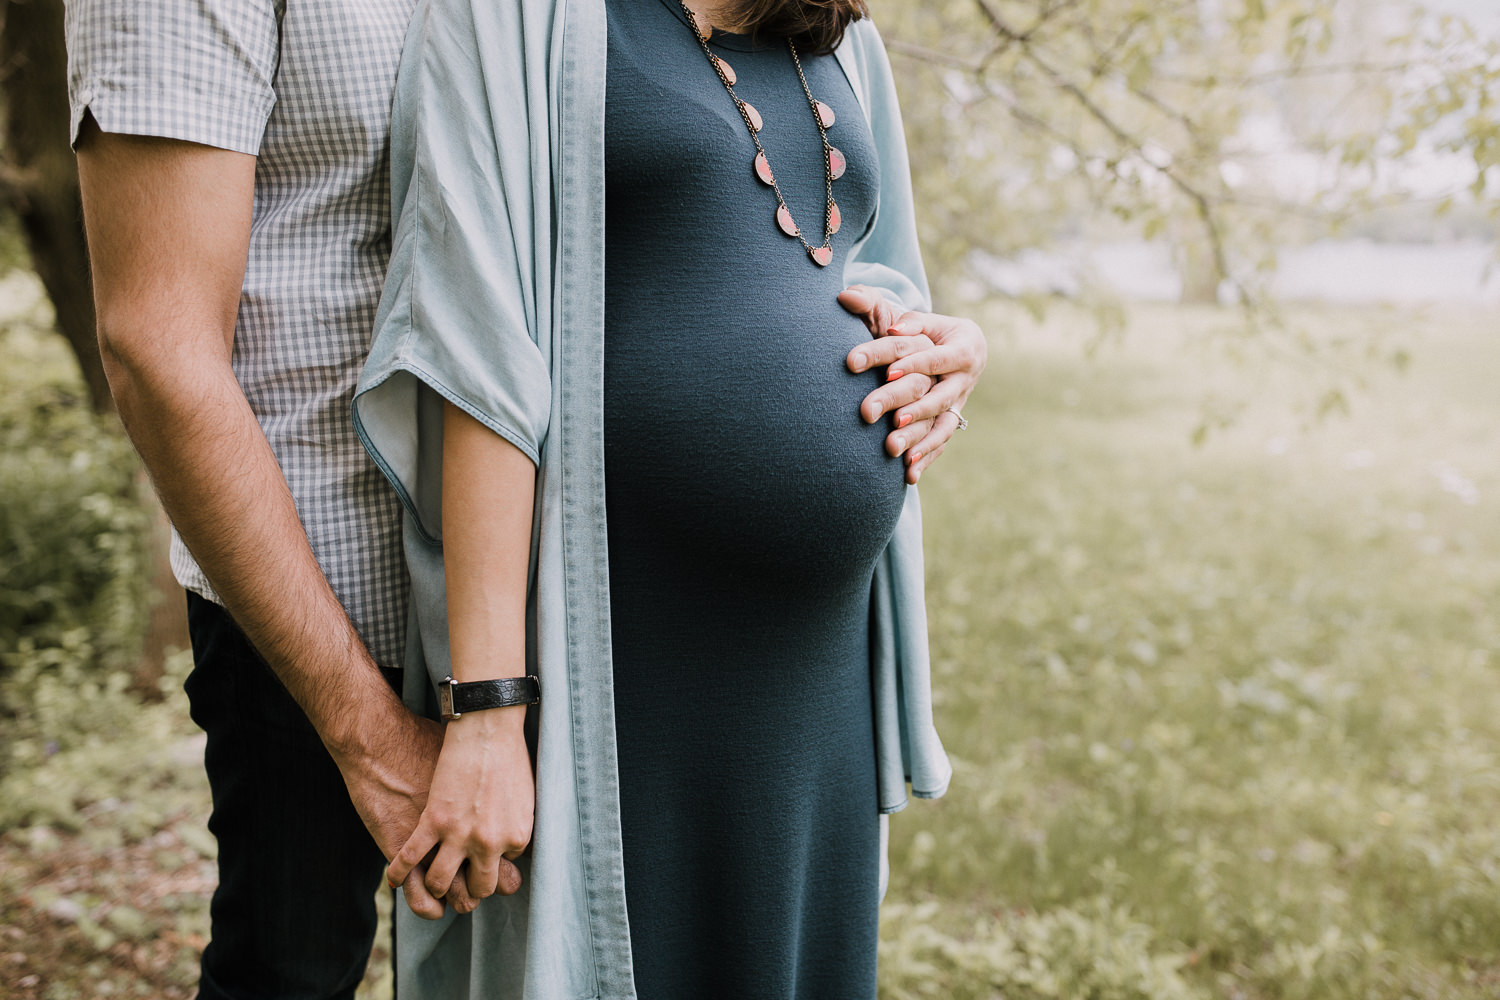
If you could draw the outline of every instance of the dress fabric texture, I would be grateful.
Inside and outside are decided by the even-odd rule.
[[[731,100],[673,0],[610,5],[606,112],[605,453],[615,706],[626,888],[636,989],[641,998],[874,998],[876,966],[879,842],[869,631],[872,573],[904,506],[903,465],[882,448],[887,424],[864,425],[856,408],[879,376],[849,374],[844,357],[869,334],[836,300],[851,239],[873,216],[879,177],[869,130],[848,82],[832,56],[802,58],[810,90],[838,115],[830,134],[851,165],[833,187],[847,229],[834,237],[835,266],[822,269],[772,221],[776,197],[749,169],[756,150]],[[761,139],[793,214],[821,244],[826,184],[823,145],[786,44],[719,34],[712,47],[737,73],[736,92],[764,118]]]
[[[603,1],[474,3],[470,0],[419,0],[398,77],[392,133],[393,250],[373,346],[353,406],[359,434],[403,501],[413,609],[406,665],[408,705],[433,710],[433,686],[449,664],[441,539],[441,410],[446,398],[538,461],[528,665],[543,681],[535,754],[537,801],[532,847],[522,859],[523,889],[513,897],[491,897],[469,916],[424,922],[398,907],[398,991],[422,997],[636,998],[627,901],[616,730],[609,545],[605,493],[605,117],[607,14]],[[936,798],[952,773],[932,724],[917,495],[907,489],[891,539],[876,557],[867,603],[875,784],[871,813],[902,809],[909,794]],[[916,242],[906,150],[888,64],[875,27],[861,21],[834,55],[871,133],[879,182],[867,226],[845,223],[839,282],[870,284],[907,307],[926,308],[926,288]],[[773,202],[761,217],[771,227]]]

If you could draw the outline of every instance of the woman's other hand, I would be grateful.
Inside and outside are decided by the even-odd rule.
[[[887,437],[887,451],[894,456],[906,455],[906,480],[912,484],[943,450],[960,425],[959,410],[965,405],[987,361],[987,343],[981,330],[973,321],[939,314],[900,310],[875,289],[855,284],[839,294],[840,304],[861,318],[876,339],[851,351],[846,364],[855,373],[886,366],[888,380],[861,403],[861,417],[869,424],[894,411],[895,428]]]
[[[459,683],[524,673],[526,588],[536,471],[529,456],[454,403],[443,402],[441,518],[452,672]],[[512,861],[526,849],[532,836],[535,799],[534,777],[524,732],[525,706],[515,706],[467,712],[446,724],[431,786],[417,827],[388,867],[387,882],[402,885],[412,870],[426,863],[422,886],[464,914],[495,892],[512,894],[520,887],[520,873]]]
[[[534,778],[523,730],[524,705],[469,713],[447,724],[427,803],[415,831],[388,866],[387,879],[390,884],[403,884],[411,871],[429,858],[423,883],[432,896],[445,897],[458,913],[470,913],[480,900],[496,893],[508,895],[520,889],[521,875],[513,862],[530,844],[534,815]],[[461,875],[466,894],[451,893],[448,887]]]

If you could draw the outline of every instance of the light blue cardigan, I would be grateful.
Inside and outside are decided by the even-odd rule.
[[[615,761],[603,454],[605,0],[422,0],[415,11],[398,79],[392,137],[393,251],[371,354],[357,390],[354,416],[361,438],[406,503],[405,539],[413,592],[406,698],[413,707],[432,709],[432,681],[447,675],[449,659],[440,520],[442,399],[452,400],[538,463],[528,657],[542,684],[536,766],[537,804],[532,851],[522,864],[524,887],[515,897],[489,899],[473,915],[426,923],[399,906],[399,991],[406,997],[523,997],[529,1000],[633,999]],[[942,795],[952,772],[932,724],[918,499],[910,488],[905,510],[875,576],[874,684],[881,813],[896,811],[907,803],[907,782],[920,798]],[[872,24],[859,22],[836,54],[868,117],[880,158],[881,187],[875,220],[852,248],[845,282],[875,285],[910,308],[927,308],[928,294],[917,247],[905,143],[885,51]]]

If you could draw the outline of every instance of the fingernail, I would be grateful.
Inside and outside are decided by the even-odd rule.
[[[893,334],[902,335],[908,334],[910,332],[903,323],[898,322],[888,327],[888,332]]]
[[[896,428],[903,428],[909,424],[913,419],[911,413],[903,413],[898,416],[896,422]]]
[[[893,381],[902,377],[906,374],[903,370],[896,368],[889,368],[886,381]]]
[[[867,362],[866,356],[862,353],[855,353],[850,356],[850,363],[858,368],[863,368]]]
[[[922,459],[922,453],[918,451],[913,451],[909,453],[908,461],[910,465],[915,465]]]

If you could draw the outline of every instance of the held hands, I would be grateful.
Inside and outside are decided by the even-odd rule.
[[[524,706],[473,712],[447,724],[426,804],[414,831],[387,868],[388,883],[405,885],[410,902],[413,882],[421,875],[419,887],[436,898],[445,896],[459,913],[472,912],[478,901],[497,892],[508,895],[520,889],[521,877],[513,862],[530,843],[534,813],[534,778],[523,730]],[[441,910],[434,914],[418,910],[419,916],[441,916]]]
[[[348,787],[350,797],[376,844],[388,858],[394,855],[417,825],[428,799],[428,790],[444,739],[442,725],[409,712],[389,690],[376,688],[351,729],[358,735],[355,739],[329,741],[330,749]],[[461,912],[469,912],[476,904],[462,879],[455,880],[446,893],[429,891],[424,880],[429,871],[425,865],[413,868],[401,883],[410,909],[427,920],[443,916],[445,900]],[[381,734],[373,741],[369,734]]]
[[[855,374],[884,366],[888,368],[886,384],[870,393],[861,405],[861,417],[869,424],[894,411],[896,428],[887,436],[887,451],[893,456],[906,455],[908,483],[914,483],[941,452],[960,425],[959,411],[966,402],[987,362],[987,345],[982,331],[970,320],[929,313],[900,310],[873,288],[854,284],[837,297],[846,310],[860,317],[876,339],[851,351],[846,364]]]

